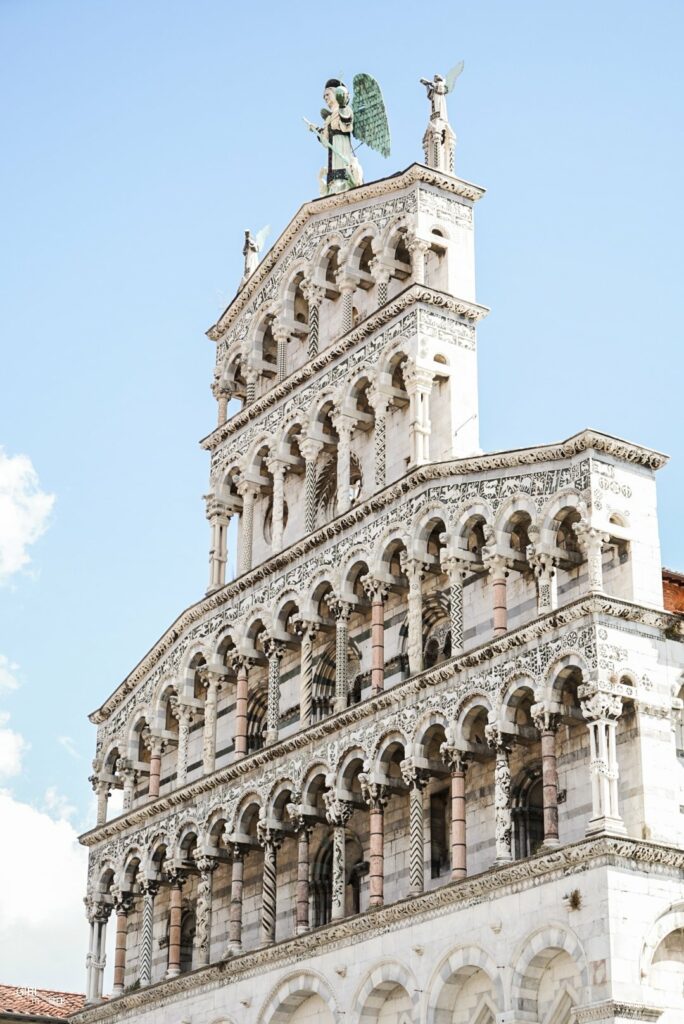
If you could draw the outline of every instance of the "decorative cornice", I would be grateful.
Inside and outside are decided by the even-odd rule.
[[[299,232],[312,217],[350,207],[375,198],[382,198],[405,189],[416,183],[428,184],[472,202],[478,201],[486,191],[481,187],[416,163],[402,172],[335,195],[317,198],[304,204],[299,210],[218,320],[206,333],[211,340],[218,341],[253,297],[284,252]]]
[[[577,434],[564,441],[538,447],[505,451],[424,465],[405,476],[246,573],[184,610],[104,703],[88,717],[93,724],[101,724],[119,707],[125,698],[177,641],[191,625],[319,547],[323,543],[336,537],[346,529],[366,520],[368,516],[389,506],[422,484],[451,477],[459,477],[501,469],[510,469],[568,459],[590,450],[607,454],[622,461],[656,470],[666,464],[668,457],[652,450],[588,429]],[[678,630],[678,616],[669,615],[667,629]]]
[[[275,385],[265,394],[219,426],[199,443],[206,450],[214,450],[221,441],[264,413],[281,399],[285,397],[335,360],[415,304],[424,303],[461,317],[471,323],[476,323],[488,314],[488,308],[450,295],[422,285],[412,284],[379,310],[375,311],[319,354],[292,373],[280,383]]]
[[[658,1021],[664,1009],[642,1004],[629,1003],[610,999],[574,1009],[573,1014],[574,1024],[590,1024],[603,1021],[613,1023],[617,1018],[645,1023]]]
[[[345,710],[324,719],[212,773],[195,780],[153,801],[137,807],[91,830],[80,837],[82,845],[93,847],[175,808],[190,804],[202,794],[229,784],[262,767],[285,758],[338,732],[344,732],[366,718],[389,711],[402,701],[409,699],[450,680],[458,673],[481,665],[538,640],[546,634],[590,616],[604,616],[635,622],[662,632],[669,630],[680,620],[678,616],[596,593],[587,595],[542,616],[496,639],[488,641],[462,654],[453,657]]]
[[[407,920],[415,924],[476,905],[494,896],[499,897],[592,868],[615,867],[630,871],[643,870],[651,866],[678,872],[684,871],[684,850],[627,838],[600,837],[596,839],[586,839],[559,849],[441,886],[427,893],[404,899],[376,911],[360,914],[260,949],[254,950],[169,981],[165,981],[85,1010],[70,1018],[80,1024],[138,1016],[142,1012],[174,1003],[185,993],[196,995],[273,970],[280,970],[290,965],[354,943],[406,927]],[[657,1018],[636,1016],[630,1019],[650,1021]],[[583,1018],[582,1021],[601,1020],[600,1016]],[[636,1004],[614,1004],[628,1008]],[[644,1007],[647,1014],[653,1010]]]

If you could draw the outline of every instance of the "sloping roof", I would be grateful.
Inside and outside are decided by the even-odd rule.
[[[85,1001],[85,995],[80,994],[18,986],[0,984],[0,1020],[4,1014],[15,1014],[24,1015],[29,1019],[33,1017],[60,1019],[65,1019],[83,1008]]]

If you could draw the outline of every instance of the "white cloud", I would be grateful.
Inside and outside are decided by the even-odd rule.
[[[70,736],[58,736],[58,742],[66,751],[69,755],[75,759],[81,759],[82,756],[78,750],[74,741]]]
[[[44,797],[44,809],[52,818],[56,818],[59,821],[67,821],[75,815],[77,809],[75,805],[71,804],[65,796],[58,791],[57,787],[51,786],[46,791]]]
[[[0,692],[14,690],[18,688],[19,684],[16,674],[19,666],[15,663],[11,662],[5,655],[0,654]]]
[[[29,749],[29,745],[20,734],[7,727],[10,719],[9,712],[0,711],[0,779],[18,775],[21,769],[21,762],[23,754]]]
[[[0,959],[5,983],[84,992],[88,928],[82,902],[86,887],[87,853],[78,843],[75,830],[64,817],[57,821],[49,814],[16,800],[7,790],[0,790],[0,813],[5,841],[0,844],[0,877],[12,881],[3,887],[0,921]],[[52,798],[61,814],[65,805],[55,791]]]
[[[37,474],[29,457],[22,454],[10,457],[0,447],[0,584],[6,582],[10,577],[27,565],[30,559],[26,548],[39,538],[47,527],[47,521],[55,500],[54,496],[43,492],[40,488]]]

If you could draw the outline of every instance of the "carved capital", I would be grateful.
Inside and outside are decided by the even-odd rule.
[[[556,732],[560,724],[561,719],[559,710],[547,701],[542,701],[532,705],[530,712],[535,726],[539,732]]]
[[[471,757],[468,753],[457,747],[453,744],[446,742],[440,746],[440,754],[444,763],[451,772],[466,772]]]
[[[323,441],[308,437],[303,439],[299,443],[299,449],[302,456],[306,462],[311,462],[316,460],[323,448]]]
[[[257,823],[256,830],[258,843],[264,847],[269,846],[276,850],[281,846],[284,838],[284,834],[282,830],[271,822],[261,817]]]
[[[414,758],[410,757],[401,761],[400,766],[400,771],[405,785],[410,789],[416,789],[421,791],[426,787],[430,780],[430,774],[429,769],[416,766]]]
[[[511,737],[504,732],[500,722],[494,722],[486,725],[484,730],[487,743],[489,747],[498,753],[510,753],[511,745]]]
[[[493,548],[489,547],[483,547],[482,552],[482,562],[487,572],[491,575],[493,579],[504,579],[509,575],[510,565],[508,559]]]
[[[327,603],[329,608],[337,622],[348,622],[353,609],[352,603],[338,595],[331,593],[327,598]]]
[[[325,296],[325,287],[306,278],[301,285],[301,290],[309,306],[320,306]]]
[[[331,826],[336,827],[345,827],[350,819],[353,812],[353,806],[351,802],[341,799],[334,790],[328,790],[323,793],[324,800],[326,807],[326,819]]]
[[[197,868],[201,875],[206,876],[210,875],[218,866],[218,861],[217,857],[205,854],[196,854],[194,859]]]
[[[390,795],[389,787],[385,784],[374,780],[370,774],[363,772],[359,774],[359,779],[362,797],[365,803],[373,810],[382,810],[387,805]]]
[[[597,690],[579,701],[583,715],[588,722],[603,720],[617,720],[622,712],[622,699],[620,695],[602,690]]]
[[[378,598],[383,601],[386,599],[389,592],[389,585],[386,581],[377,579],[369,573],[361,577],[360,581],[364,591],[369,600],[372,601]]]

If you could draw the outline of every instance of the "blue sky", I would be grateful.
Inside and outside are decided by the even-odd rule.
[[[388,161],[365,151],[366,179],[394,172],[419,159],[428,106],[418,79],[466,61],[449,109],[458,138],[457,172],[489,189],[477,210],[478,297],[493,310],[480,329],[481,443],[486,450],[552,441],[589,425],[667,451],[673,461],[658,477],[664,564],[684,570],[682,389],[681,286],[684,7],[679,2],[540,2],[283,4],[158,0],[0,0],[0,74],[3,157],[0,162],[2,355],[0,442],[9,461],[21,453],[30,459],[44,492],[56,496],[46,531],[30,548],[31,564],[9,575],[0,589],[0,655],[20,686],[0,688],[0,709],[25,744],[21,769],[5,781],[14,799],[84,826],[90,812],[89,771],[95,732],[86,719],[184,607],[203,595],[207,577],[208,531],[201,498],[207,487],[209,461],[196,442],[215,424],[215,406],[209,390],[214,351],[204,333],[231,297],[241,274],[243,230],[270,223],[271,243],[302,202],[316,195],[320,153],[300,118],[316,118],[326,77],[369,71],[386,92],[394,150]]]

